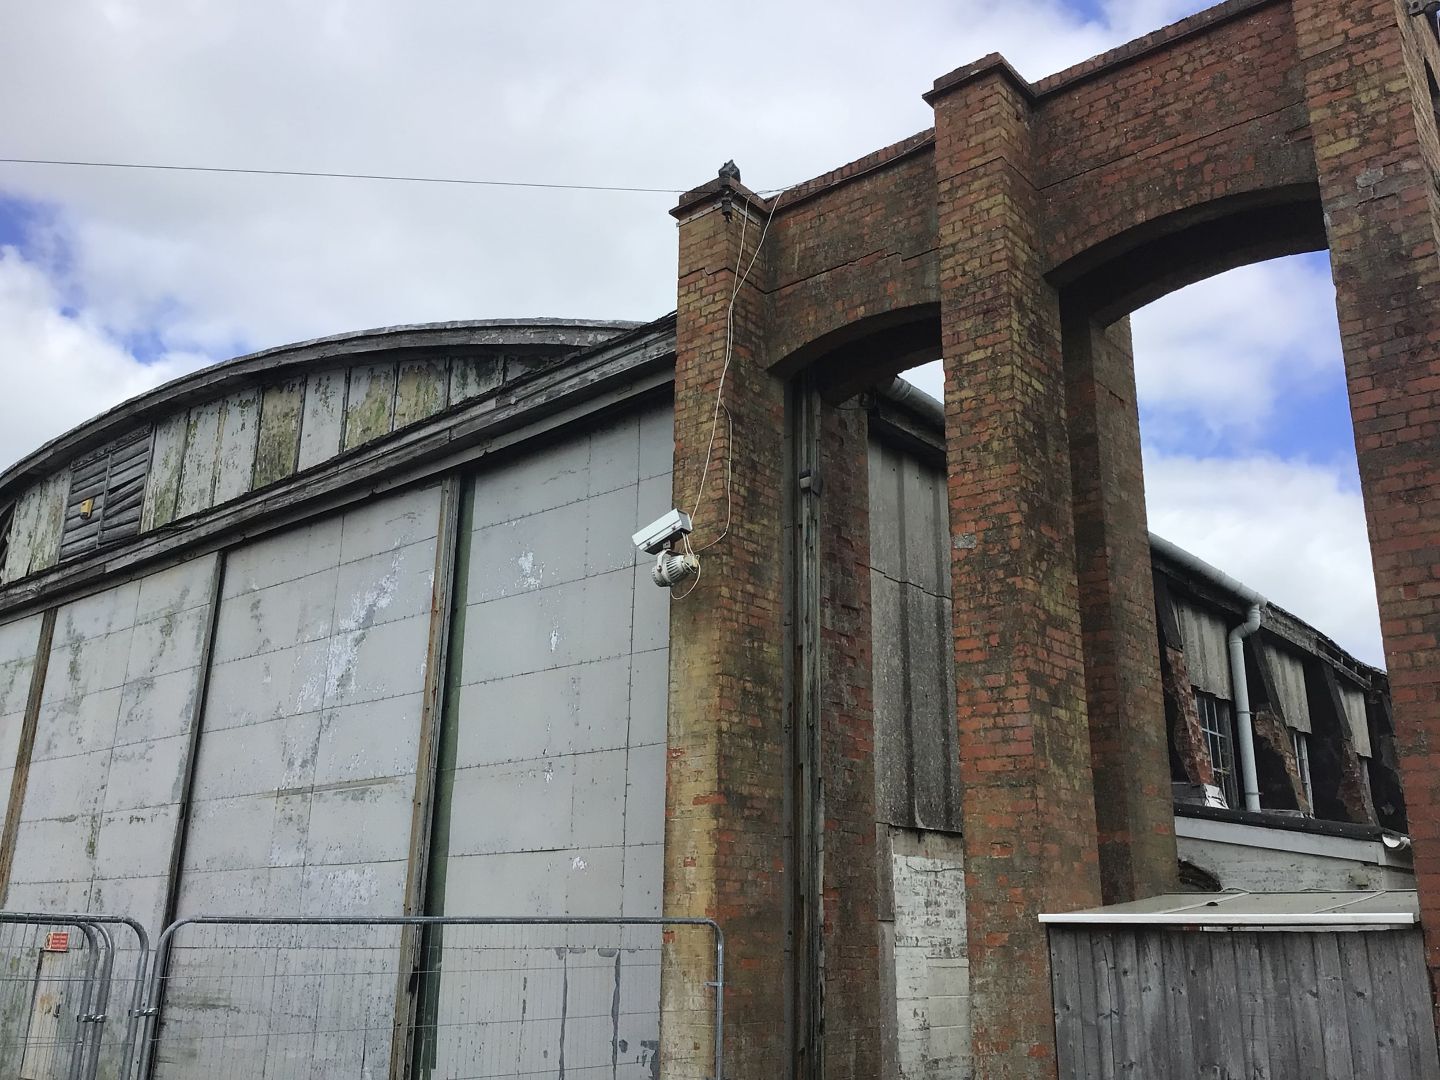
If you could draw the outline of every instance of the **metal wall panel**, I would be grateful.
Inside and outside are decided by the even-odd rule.
[[[872,438],[870,452],[872,641],[876,752],[877,814],[891,825],[959,832],[960,828],[960,786],[955,724],[947,509],[944,472],[895,447]]]
[[[1233,699],[1228,653],[1228,639],[1229,627],[1223,617],[1192,602],[1176,597],[1175,609],[1180,625],[1186,663],[1191,683],[1203,691],[1228,700]]]
[[[1355,746],[1355,753],[1368,758],[1372,755],[1365,695],[1364,691],[1342,679],[1337,681],[1345,714]]]
[[[1307,733],[1311,732],[1310,710],[1304,672],[1304,661],[1301,656],[1289,650],[1266,644],[1264,648],[1269,669],[1286,723],[1292,728]]]
[[[462,538],[455,629],[445,722],[454,745],[440,777],[441,805],[450,807],[436,834],[445,838],[432,866],[445,885],[430,901],[435,913],[658,916],[662,898],[669,595],[649,582],[650,556],[640,557],[629,540],[635,529],[671,508],[672,414],[668,405],[615,421],[477,475],[469,497],[470,533]],[[651,1045],[658,1039],[658,967],[605,959],[615,975],[595,1001],[569,1004],[616,1028],[618,1075],[648,1077]],[[483,989],[476,976],[443,969],[438,982],[439,1001],[479,1000]],[[532,999],[540,1002],[566,973],[553,963],[533,974]],[[600,946],[607,931],[576,933],[576,947]],[[585,963],[578,952],[568,964]]]
[[[0,801],[0,830],[3,830],[8,811],[8,800],[14,775],[24,718],[39,641],[43,615],[35,615],[0,625]]]
[[[192,819],[180,894],[181,914],[221,911],[236,914],[395,914],[400,908],[408,851],[439,512],[439,488],[433,486],[368,504],[237,549],[228,556],[194,784]]]
[[[430,629],[441,489],[434,485],[372,502],[236,549],[227,556],[178,894],[178,915],[216,913],[277,916],[394,915],[403,909]],[[320,977],[340,955],[323,947],[268,949],[264,930],[236,934],[233,960],[249,978],[256,963],[303,1018],[323,1011],[339,1030],[299,1040],[274,1027],[273,1002],[239,988],[226,1002],[229,1020],[258,1032],[246,1060],[271,1075],[340,1075],[379,1080],[388,1069],[401,932],[368,933],[374,969],[367,977],[332,981]],[[180,992],[167,1001],[167,1023],[204,1031],[216,1008],[211,997]],[[170,968],[180,986],[194,985],[205,955],[180,950]],[[157,1059],[158,1078],[199,1080],[193,1062],[183,1055]]]
[[[40,705],[7,902],[15,910],[89,911],[128,913],[159,930],[174,847],[199,674],[209,623],[215,556],[206,556],[60,607]]]

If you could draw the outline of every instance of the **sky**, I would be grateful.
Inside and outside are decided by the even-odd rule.
[[[861,0],[779,5],[738,0],[724,8],[652,2],[507,5],[460,0],[281,0],[225,5],[195,0],[72,0],[6,6],[0,46],[0,156],[437,176],[685,190],[734,158],[752,189],[778,188],[812,177],[931,125],[921,95],[937,76],[995,50],[1034,80],[1207,6],[1203,0],[910,0],[884,12]],[[547,316],[652,319],[675,307],[673,194],[558,191],[0,164],[0,468],[119,401],[211,362],[290,341],[375,326],[466,318]],[[1248,267],[1168,296],[1133,317],[1151,528],[1250,584],[1372,663],[1383,659],[1327,261],[1321,254]],[[941,389],[934,370],[914,376],[927,389]]]

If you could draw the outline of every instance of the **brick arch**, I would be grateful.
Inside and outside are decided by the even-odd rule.
[[[778,375],[790,375],[814,366],[822,394],[829,400],[843,401],[868,386],[912,368],[941,358],[941,307],[937,301],[901,307],[846,323],[804,343],[774,363],[771,369]]]
[[[1328,245],[1318,185],[1308,182],[1224,197],[1158,217],[1114,235],[1077,254],[1050,272],[1047,279],[1057,288],[1065,315],[1085,315],[1103,327],[1164,295],[1224,271],[1278,257],[1322,250]]]

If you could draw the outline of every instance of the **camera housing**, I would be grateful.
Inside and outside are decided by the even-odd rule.
[[[633,534],[632,540],[637,548],[649,554],[657,555],[669,548],[671,544],[692,532],[692,521],[689,515],[677,509],[673,509],[660,518]]]

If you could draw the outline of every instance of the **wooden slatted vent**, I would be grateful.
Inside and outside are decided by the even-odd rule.
[[[152,437],[149,428],[122,439],[73,465],[60,546],[60,558],[65,559],[93,551],[109,543],[137,535],[140,530],[141,512],[151,457]]]

